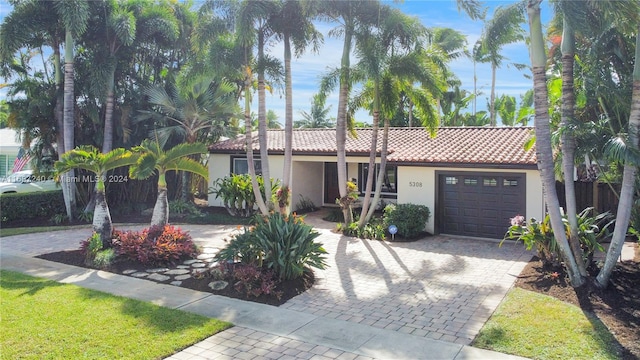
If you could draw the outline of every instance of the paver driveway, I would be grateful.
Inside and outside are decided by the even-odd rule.
[[[312,289],[290,300],[282,306],[289,309],[430,338],[465,344],[469,344],[493,312],[530,258],[532,254],[524,250],[522,244],[505,243],[502,247],[492,241],[444,236],[432,236],[413,242],[388,242],[364,240],[342,236],[331,232],[332,223],[325,222],[317,217],[311,217],[308,222],[316,226],[322,234],[320,240],[329,254],[329,268],[316,272],[317,281]]]

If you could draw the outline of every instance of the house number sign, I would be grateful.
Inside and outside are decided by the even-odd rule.
[[[421,188],[423,186],[422,182],[409,182],[409,187],[414,187]]]

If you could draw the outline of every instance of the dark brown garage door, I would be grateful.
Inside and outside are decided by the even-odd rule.
[[[502,238],[510,225],[510,219],[516,215],[524,215],[526,210],[525,201],[526,184],[524,174],[463,173],[440,173],[438,178],[439,186],[438,218],[439,231],[446,234],[465,235],[477,237]]]

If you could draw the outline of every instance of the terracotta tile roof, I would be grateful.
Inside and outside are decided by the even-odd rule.
[[[485,164],[518,165],[536,165],[535,148],[525,151],[522,145],[532,136],[532,128],[528,127],[445,127],[438,130],[435,138],[431,138],[428,132],[422,128],[391,128],[389,132],[388,161],[398,163]],[[336,153],[335,129],[294,129],[292,150],[295,155],[329,155]],[[362,155],[368,154],[372,137],[372,128],[357,129],[358,139],[347,136],[346,147],[347,156]],[[209,147],[210,153],[236,153],[244,151],[244,135],[214,144]],[[284,130],[268,130],[269,151],[276,154],[284,152]],[[259,150],[257,132],[253,132],[253,150]],[[380,152],[382,131],[380,128],[378,147]]]

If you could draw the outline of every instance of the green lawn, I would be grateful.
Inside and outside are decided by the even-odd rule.
[[[0,271],[0,308],[2,327],[0,334],[0,346],[3,358],[10,359],[22,358],[33,359],[155,359],[168,356],[231,326],[231,324],[197,315],[117,296],[8,271]]]
[[[603,324],[597,319],[586,316],[581,309],[575,306],[558,300],[552,297],[514,287],[508,294],[493,315],[481,330],[472,345],[478,347],[535,359],[618,359],[615,348],[611,345],[616,341]]]

